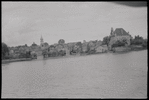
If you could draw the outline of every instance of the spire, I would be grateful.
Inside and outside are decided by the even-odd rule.
[[[41,34],[40,42],[41,46],[44,42]]]

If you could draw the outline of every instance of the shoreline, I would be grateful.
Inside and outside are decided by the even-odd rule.
[[[31,61],[33,59],[31,58],[22,58],[20,59],[14,59],[2,60],[2,64],[13,62],[26,61]]]
[[[138,49],[137,50],[123,51],[116,51],[118,52],[109,51],[102,53],[103,52],[99,53],[87,54],[81,54],[71,55],[61,56],[55,57],[51,57],[43,58],[42,60],[52,59],[56,59],[67,58],[79,57],[84,56],[94,55],[103,54],[111,53],[116,54],[122,54],[130,52],[137,51],[148,50],[146,49],[140,49],[142,50]],[[2,64],[4,64],[14,62],[28,61],[32,61],[34,59],[30,58],[23,58],[19,59],[14,59],[2,60]],[[37,60],[39,60],[38,58]]]

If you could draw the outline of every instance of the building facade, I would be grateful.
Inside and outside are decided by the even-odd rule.
[[[110,51],[112,49],[112,45],[117,41],[119,41],[117,40],[121,41],[125,40],[126,42],[126,46],[129,46],[130,45],[130,41],[132,37],[131,36],[128,31],[127,33],[123,28],[116,28],[114,32],[112,27],[111,29],[110,38],[111,36],[109,44],[108,43]]]

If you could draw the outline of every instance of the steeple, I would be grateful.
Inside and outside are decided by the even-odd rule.
[[[40,44],[43,48],[43,46],[44,40],[43,42],[42,34],[40,40]]]

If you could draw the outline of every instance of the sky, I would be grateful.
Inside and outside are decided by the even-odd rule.
[[[103,40],[103,37],[110,35],[111,27],[115,30],[117,28],[122,28],[128,32],[134,37],[135,35],[139,35],[143,37],[143,38],[147,38],[147,8],[146,3],[124,2],[2,2],[2,42],[6,43],[9,46],[15,46],[28,44],[26,45],[30,46],[34,42],[39,45],[40,45],[41,34],[45,42],[51,44],[58,43],[58,39],[64,39],[66,43],[71,42],[76,42],[78,41],[83,42],[83,40],[89,41],[92,40]]]

